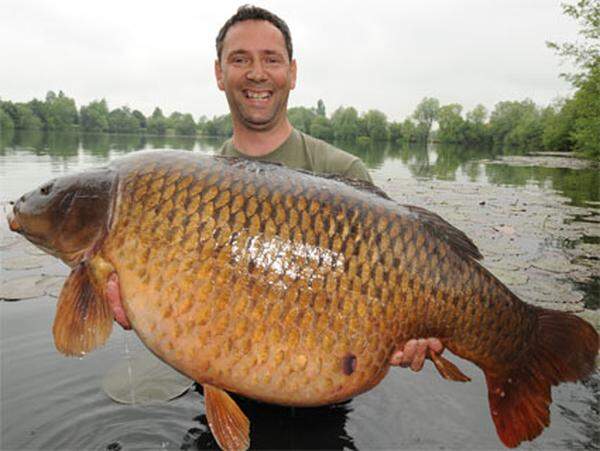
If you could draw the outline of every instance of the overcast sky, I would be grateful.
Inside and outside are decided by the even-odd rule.
[[[502,0],[286,1],[254,1],[279,15],[290,25],[298,67],[298,83],[290,98],[290,106],[313,106],[322,97],[329,114],[340,105],[355,106],[360,112],[378,108],[392,120],[405,119],[424,96],[437,97],[442,104],[459,102],[468,110],[480,102],[490,109],[500,100],[521,100],[527,97],[542,105],[571,92],[571,86],[559,77],[559,72],[570,69],[544,43],[548,40],[575,40],[577,24],[563,14],[558,0]],[[92,0],[1,0],[0,5],[0,99],[22,101],[44,97],[47,90],[62,90],[80,105],[95,99],[106,98],[110,108],[126,105],[149,114],[159,105],[167,115],[175,110],[210,116],[228,112],[225,96],[217,88],[213,77],[214,40],[219,29],[243,1],[172,0],[168,1]]]

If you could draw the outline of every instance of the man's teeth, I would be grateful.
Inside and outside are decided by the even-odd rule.
[[[271,96],[270,95],[268,92],[266,92],[258,93],[254,92],[247,91],[246,94],[247,97],[253,99],[265,99]]]

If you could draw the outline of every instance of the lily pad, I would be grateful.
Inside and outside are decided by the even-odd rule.
[[[573,268],[569,260],[565,256],[557,254],[551,255],[546,255],[532,262],[532,266],[536,267],[536,268],[556,273],[565,273],[571,271]]]
[[[2,268],[8,270],[23,269],[32,269],[41,267],[45,263],[47,262],[50,257],[46,257],[30,255],[21,255],[3,259],[2,260]]]
[[[528,283],[529,277],[521,271],[516,271],[504,270],[495,268],[491,270],[497,278],[507,285],[511,286],[524,285]]]
[[[45,295],[45,289],[40,283],[45,277],[38,275],[28,275],[30,276],[25,276],[0,282],[0,299],[10,301],[34,298]]]
[[[57,299],[64,284],[66,277],[62,276],[46,276],[43,280],[37,283],[44,289],[45,294],[46,294]]]
[[[109,397],[117,402],[127,404],[149,404],[168,401],[182,395],[192,386],[194,382],[160,360],[148,351],[144,350],[142,354],[129,359],[124,360],[107,372],[102,381],[102,388]]]

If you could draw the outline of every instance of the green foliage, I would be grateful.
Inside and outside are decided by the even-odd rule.
[[[417,139],[421,141],[425,141],[428,139],[431,129],[433,123],[437,118],[440,106],[438,99],[425,97],[417,106],[413,114],[414,119],[417,121]]]
[[[462,106],[458,104],[450,104],[440,107],[437,114],[437,120],[439,128],[437,136],[439,141],[447,143],[459,143],[464,141],[464,135],[463,135],[465,128],[464,120],[461,115],[462,110]]]
[[[148,133],[158,135],[165,135],[167,130],[167,120],[164,116],[160,108],[156,107],[153,112],[151,116],[147,121],[147,129]]]
[[[417,142],[417,128],[413,121],[409,118],[406,118],[402,123],[402,137],[405,142]]]
[[[323,117],[326,117],[326,110],[325,105],[322,99],[319,99],[317,103],[316,114]]]
[[[22,103],[16,103],[13,110],[15,115],[12,118],[16,129],[31,130],[39,130],[43,129],[43,125],[42,121],[31,109],[29,105]]]
[[[293,107],[288,109],[288,118],[292,126],[303,132],[308,133],[310,132],[310,127],[313,119],[316,115],[315,111],[309,108],[303,107]]]
[[[177,135],[181,135],[192,136],[196,134],[196,124],[191,114],[184,114],[177,112],[173,112],[169,118],[169,128],[173,129]]]
[[[542,135],[542,143],[544,148],[548,150],[559,151],[567,151],[571,149],[573,145],[572,135],[573,131],[575,110],[573,101],[569,99],[548,107],[546,110],[546,117],[544,123],[544,127]]]
[[[312,120],[310,126],[310,134],[316,138],[327,140],[331,140],[334,138],[334,134],[332,126],[330,121],[326,116],[316,115]]]
[[[80,125],[82,130],[92,132],[104,132],[109,130],[109,112],[106,100],[102,99],[103,100],[96,100],[91,102],[86,106],[82,106],[80,110]]]
[[[110,111],[108,118],[109,131],[119,133],[135,133],[140,131],[141,127],[139,120],[133,114],[129,107],[124,106]]]
[[[600,2],[597,0],[577,0],[574,4],[562,3],[563,13],[575,19],[580,25],[579,35],[582,37],[575,42],[567,43],[546,42],[547,46],[555,50],[561,57],[571,59],[579,69],[579,72],[574,74],[560,74],[569,80],[576,83],[592,71],[600,63]]]
[[[206,136],[224,136],[228,137],[233,135],[233,127],[230,113],[222,116],[214,116],[213,119],[206,121],[203,127],[202,134]]]
[[[78,124],[78,114],[76,105],[74,99],[68,98],[61,90],[57,96],[54,92],[50,91],[47,93],[45,102],[47,115],[46,118],[45,129],[50,130],[67,130]]]
[[[342,140],[355,140],[359,133],[359,120],[357,110],[352,107],[346,107],[341,106],[332,114],[331,123],[334,131],[335,139]]]
[[[387,128],[388,126],[387,118],[385,114],[377,110],[370,110],[362,116],[362,120],[364,121],[365,135],[369,137],[374,141],[385,141],[389,139],[388,130]]]
[[[389,133],[389,140],[394,143],[397,142],[402,141],[404,137],[403,132],[402,124],[398,122],[391,122],[388,127]]]
[[[12,130],[14,129],[14,125],[13,121],[11,117],[8,113],[3,110],[1,103],[0,105],[0,133],[4,132],[2,131]]]
[[[571,136],[574,144],[574,150],[589,158],[600,160],[600,59],[599,64],[592,68],[588,76],[580,82],[580,87],[573,97],[573,107],[575,119],[573,129]]]

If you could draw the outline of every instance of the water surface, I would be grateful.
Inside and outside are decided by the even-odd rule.
[[[527,164],[527,158],[514,161],[497,150],[469,149],[452,146],[427,147],[380,145],[357,146],[341,143],[337,145],[361,157],[372,172],[375,182],[400,201],[432,208],[469,234],[484,252],[486,265],[526,301],[597,316],[599,271],[597,255],[600,242],[600,201],[598,169],[593,167],[541,167]],[[102,376],[125,357],[126,348],[135,353],[142,346],[133,335],[116,328],[107,345],[82,359],[65,358],[54,349],[51,332],[56,299],[49,294],[37,298],[15,302],[0,302],[0,395],[1,449],[196,449],[216,446],[207,428],[202,395],[198,388],[171,402],[152,405],[119,405],[108,398],[101,389]],[[252,422],[252,447],[281,449],[502,449],[490,417],[483,374],[471,363],[454,358],[455,363],[474,381],[464,385],[443,380],[429,364],[419,373],[393,368],[380,386],[344,404],[316,409],[291,409],[240,399],[240,405]],[[0,136],[0,202],[11,200],[53,177],[94,167],[132,151],[163,148],[216,153],[222,139],[152,138],[131,135],[18,133]],[[552,425],[536,441],[522,445],[526,449],[572,449],[600,447],[600,377],[597,372],[584,384],[567,384],[553,390]],[[65,275],[68,269],[56,261],[42,268],[2,269],[3,283],[28,274]],[[2,223],[3,240],[0,245],[4,263],[16,252]]]

